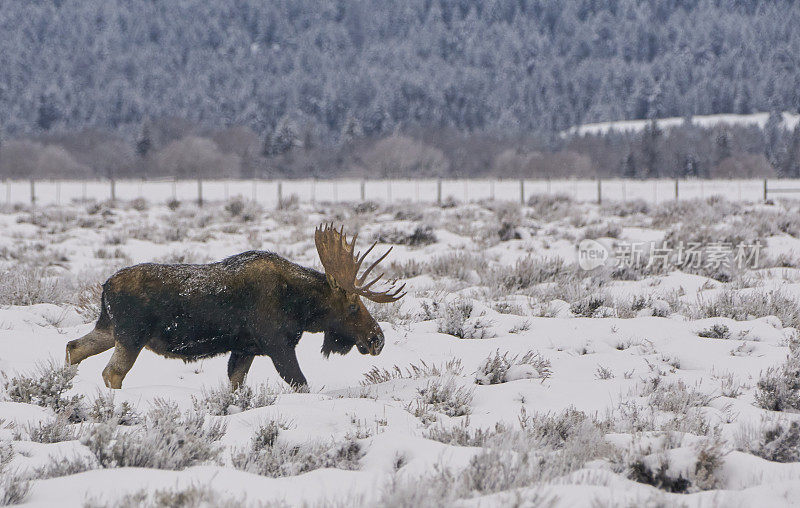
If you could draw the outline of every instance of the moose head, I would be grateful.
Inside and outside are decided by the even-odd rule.
[[[378,243],[374,243],[363,253],[354,253],[357,236],[357,232],[349,243],[343,232],[343,227],[337,231],[332,224],[324,224],[315,230],[315,243],[331,291],[328,309],[327,324],[322,349],[323,354],[327,357],[331,353],[346,354],[355,345],[362,354],[379,355],[384,345],[384,337],[383,332],[362,301],[362,297],[377,303],[390,303],[398,300],[404,296],[405,283],[398,288],[391,287],[384,291],[378,292],[371,289],[385,274],[382,273],[367,282],[370,273],[391,252],[391,248],[365,269],[359,277],[358,273],[364,260]]]

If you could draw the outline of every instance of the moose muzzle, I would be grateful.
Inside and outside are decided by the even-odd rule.
[[[384,346],[385,341],[383,334],[379,332],[373,334],[369,337],[364,345],[360,344],[357,345],[360,353],[365,354],[369,354],[375,356],[380,354]]]

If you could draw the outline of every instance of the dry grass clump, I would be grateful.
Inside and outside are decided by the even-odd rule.
[[[476,373],[475,382],[484,385],[504,383],[520,379],[529,379],[534,378],[544,380],[551,376],[551,363],[539,353],[531,350],[524,354],[510,356],[509,351],[501,355],[497,349],[494,354],[490,354],[480,365]]]
[[[460,359],[454,358],[438,366],[434,364],[428,365],[425,361],[421,360],[419,365],[415,364],[410,364],[407,368],[403,369],[396,365],[390,369],[381,368],[377,366],[373,366],[365,375],[360,385],[364,386],[383,383],[395,379],[417,379],[429,377],[439,377],[445,375],[459,376],[463,370],[463,366]]]

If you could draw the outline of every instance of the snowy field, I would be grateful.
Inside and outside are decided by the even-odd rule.
[[[499,180],[481,179],[451,180],[415,179],[399,180],[205,180],[200,191],[204,201],[227,200],[240,196],[266,207],[275,207],[281,201],[345,203],[372,200],[388,203],[408,201],[434,204],[440,196],[442,201],[473,202],[483,200],[521,202],[540,195],[565,195],[576,201],[598,201],[598,180],[588,179],[517,180],[511,179]],[[171,201],[198,201],[198,182],[190,180],[172,181],[117,180],[114,184],[113,196],[121,200],[144,199],[152,203],[165,204]],[[753,201],[764,200],[764,179],[694,179],[679,181],[678,199],[685,200],[723,196],[729,199]],[[48,180],[35,182],[33,192],[37,206],[67,204],[76,201],[112,199],[111,181]],[[601,180],[600,197],[604,200],[624,201],[642,199],[652,205],[676,200],[675,179],[614,179]],[[31,204],[31,185],[29,181],[0,181],[0,203],[10,206]],[[800,189],[800,180],[774,179],[769,182],[769,189]]]
[[[534,196],[523,207],[512,200],[438,206],[409,203],[324,204],[321,182],[316,204],[291,202],[280,208],[253,203],[247,189],[227,191],[246,197],[197,206],[188,202],[166,207],[168,196],[152,194],[148,201],[5,208],[0,218],[0,497],[2,502],[34,506],[586,506],[791,506],[800,498],[800,416],[800,210],[797,203],[730,202],[719,198],[654,204],[650,199],[599,205],[574,201],[570,195]],[[112,351],[88,358],[76,370],[62,367],[65,344],[91,330],[98,311],[98,284],[121,267],[147,261],[203,263],[251,249],[271,250],[295,262],[320,269],[313,241],[314,226],[330,219],[359,234],[360,248],[377,239],[376,254],[394,245],[385,267],[411,289],[399,303],[368,306],[385,331],[386,346],[380,356],[320,356],[321,334],[305,334],[298,347],[298,358],[311,387],[308,393],[293,393],[280,379],[268,357],[256,358],[244,389],[228,393],[225,356],[188,364],[143,351],[119,391],[105,389],[100,375]],[[686,263],[649,263],[650,257],[584,271],[577,264],[577,245],[594,239],[615,253],[634,243],[763,245],[757,260]],[[520,192],[514,184],[502,194]]]

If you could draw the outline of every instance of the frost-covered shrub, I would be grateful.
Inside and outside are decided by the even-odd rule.
[[[471,405],[473,398],[473,391],[459,385],[452,379],[436,379],[428,382],[425,386],[418,389],[418,393],[410,407],[415,415],[424,420],[430,417],[430,411],[441,413],[451,417],[465,416],[471,413]]]
[[[31,375],[20,374],[9,379],[4,379],[4,386],[6,393],[11,401],[32,404],[53,409],[58,414],[65,414],[72,421],[79,421],[84,417],[83,399],[82,395],[67,396],[66,394],[73,386],[73,380],[77,373],[77,366],[58,365],[52,360],[46,363],[39,364]]]
[[[14,453],[10,443],[0,441],[0,506],[14,505],[19,504],[25,501],[29,493],[31,486],[31,481],[16,471],[10,470],[9,465],[14,455]]]
[[[471,300],[460,298],[442,305],[435,306],[439,315],[437,319],[438,331],[449,335],[464,339],[484,339],[491,338],[495,336],[491,328],[491,322],[484,320],[479,317],[472,317],[473,309],[473,305]]]
[[[653,377],[651,382],[645,385],[644,392],[647,396],[648,404],[653,408],[663,411],[686,415],[691,408],[702,407],[708,406],[714,397],[704,393],[697,389],[688,387],[682,380],[668,384],[660,382],[660,377]]]
[[[790,354],[785,362],[779,366],[771,367],[762,375],[757,383],[755,398],[756,403],[761,407],[768,410],[776,411],[795,410],[800,409],[800,350],[795,350]]]
[[[55,443],[65,441],[69,441],[78,439],[80,433],[72,426],[66,418],[62,417],[58,417],[49,421],[43,422],[38,422],[36,425],[30,424],[25,427],[25,431],[31,441],[41,443]]]
[[[227,383],[213,389],[203,389],[201,397],[192,397],[194,408],[200,412],[204,411],[216,416],[221,416],[238,413],[250,409],[272,405],[277,399],[277,393],[264,385],[254,388],[248,385],[241,385],[233,391]]]
[[[770,461],[785,463],[796,462],[800,461],[800,423],[794,421],[788,422],[777,421],[765,423],[755,431],[745,432],[738,438],[737,448]]]
[[[622,232],[622,228],[616,223],[605,223],[593,226],[586,227],[583,235],[583,239],[612,238],[619,238]]]
[[[293,476],[321,468],[333,468],[355,470],[360,467],[359,461],[364,454],[358,442],[351,440],[339,443],[333,442],[327,443],[319,442],[293,446],[278,441],[281,423],[271,422],[259,428],[251,441],[249,449],[232,454],[232,465],[238,469],[265,476],[276,477]]]
[[[704,329],[697,332],[698,336],[706,338],[725,339],[730,339],[730,330],[726,325],[717,323],[713,325],[707,329]]]
[[[520,379],[545,379],[551,376],[551,363],[539,353],[531,350],[522,355],[511,356],[508,351],[501,355],[497,349],[494,354],[490,354],[479,366],[476,374],[475,383],[484,385],[504,383]]]
[[[182,415],[175,404],[161,400],[157,400],[154,407],[145,417],[142,427],[130,429],[122,428],[111,422],[92,427],[81,442],[88,447],[102,467],[145,467],[161,469],[182,469],[218,459],[222,449],[218,442],[223,437],[226,427],[220,420],[205,426],[205,416],[196,412],[189,412]]]
[[[394,261],[389,264],[387,271],[387,275],[389,278],[406,279],[416,277],[426,272],[426,265],[414,259],[411,259],[401,263]]]
[[[765,292],[751,292],[744,294],[731,290],[727,290],[719,293],[716,298],[706,301],[701,300],[691,318],[726,317],[739,321],[769,316],[777,316],[784,327],[791,327],[800,328],[800,302],[795,298],[779,290],[773,290]]]
[[[569,410],[566,414],[521,416],[520,420],[528,423],[520,430],[500,426],[480,438],[482,449],[473,456],[465,468],[455,471],[440,467],[431,475],[413,479],[417,487],[413,493],[403,489],[398,491],[395,485],[391,485],[381,501],[390,506],[409,506],[400,499],[413,499],[422,506],[451,506],[457,500],[519,488],[529,488],[568,474],[581,468],[588,462],[611,455],[614,448],[604,440],[604,427],[580,412]],[[535,496],[527,501],[543,502],[548,507],[547,500]],[[450,436],[431,431],[445,439]]]
[[[245,201],[240,195],[230,200],[224,207],[227,212],[233,217],[238,217],[244,222],[250,222],[257,219],[263,211],[257,203],[250,201]]]
[[[436,243],[437,239],[432,227],[428,225],[424,225],[420,224],[415,227],[413,231],[409,232],[393,228],[383,228],[375,234],[372,241],[389,244],[415,246],[424,246]]]
[[[667,451],[681,445],[681,439],[675,435],[668,434],[660,444],[661,449],[655,450],[649,445],[643,448],[629,450],[622,455],[621,466],[627,477],[634,481],[653,486],[661,490],[672,493],[684,493],[715,489],[719,488],[721,483],[720,472],[724,456],[723,443],[718,437],[707,438],[695,446],[696,454],[692,465],[687,469],[682,469],[674,466]]]
[[[487,260],[482,256],[466,252],[458,252],[435,257],[427,265],[429,274],[439,277],[448,277],[469,282],[474,278],[474,274],[478,274],[486,268]]]
[[[88,410],[88,418],[95,422],[115,422],[120,425],[135,425],[141,423],[141,417],[135,409],[127,401],[123,401],[120,405],[116,405],[113,392],[100,392],[91,405]]]
[[[601,307],[607,307],[607,298],[603,295],[596,295],[594,296],[586,297],[570,305],[570,311],[577,316],[584,317],[595,317],[595,315]]]
[[[423,432],[423,437],[450,445],[480,447],[485,446],[489,440],[498,434],[507,431],[506,427],[499,423],[493,429],[475,428],[470,427],[469,416],[458,425],[447,428],[440,426],[434,426],[430,427]]]
[[[568,216],[574,209],[574,203],[571,197],[565,194],[535,194],[528,197],[527,206],[533,208],[533,217],[538,220],[551,221],[557,220]]]
[[[21,504],[25,501],[29,494],[31,487],[31,481],[26,478],[18,472],[6,471],[0,471],[0,506],[7,506]]]
[[[102,290],[102,285],[98,283],[96,284],[87,284],[80,288],[77,294],[77,300],[75,306],[76,310],[81,317],[88,322],[97,320],[100,314],[100,309]]]
[[[21,265],[15,266],[13,270],[7,270],[0,272],[0,305],[30,305],[42,303],[62,304],[69,301],[71,297],[71,291],[65,279],[49,274],[45,267]]]
[[[570,272],[566,272],[563,258],[539,258],[527,257],[518,260],[511,268],[507,266],[484,270],[485,276],[484,285],[497,288],[506,292],[513,292],[529,288],[532,286],[546,282],[553,282],[569,276]]]
[[[245,498],[238,498],[226,496],[215,491],[209,486],[192,485],[187,487],[179,487],[160,489],[153,491],[146,489],[127,494],[111,502],[97,498],[90,498],[84,504],[84,508],[160,508],[164,507],[175,508],[240,508],[248,505]],[[282,503],[258,504],[267,507],[285,507]]]
[[[36,480],[67,476],[95,469],[99,466],[96,461],[88,457],[82,456],[65,457],[57,456],[55,457],[51,456],[50,461],[46,464],[37,468],[32,472],[31,477]]]

